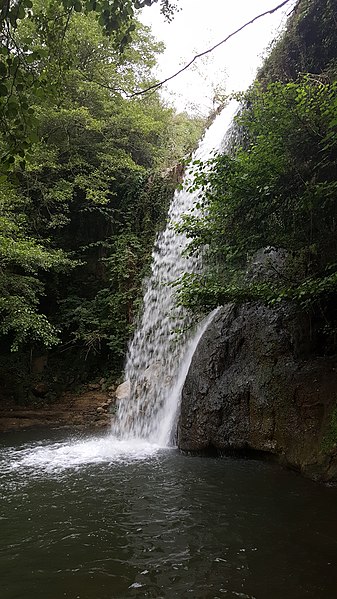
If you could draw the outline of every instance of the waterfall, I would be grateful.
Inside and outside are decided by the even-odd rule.
[[[130,395],[121,400],[113,427],[113,434],[122,439],[143,439],[161,445],[168,445],[172,439],[172,434],[179,406],[181,391],[195,349],[213,314],[195,325],[190,314],[182,307],[176,305],[174,289],[171,284],[185,273],[197,273],[202,267],[200,256],[187,256],[183,253],[189,242],[185,235],[176,233],[175,225],[181,220],[182,215],[190,212],[193,208],[198,192],[191,193],[184,190],[176,191],[169,210],[166,229],[158,235],[152,255],[151,274],[145,282],[142,314],[132,341],[129,347],[124,377],[130,382]],[[225,135],[231,124],[238,103],[232,100],[207,130],[192,158],[192,162],[199,159],[204,160],[210,157],[215,150],[221,149]]]

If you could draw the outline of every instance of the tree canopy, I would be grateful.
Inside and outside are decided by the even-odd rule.
[[[76,15],[82,15],[97,23],[96,31],[107,37],[110,51],[121,54],[132,44],[137,26],[134,13],[141,8],[153,4],[159,0],[49,0],[45,2],[41,0],[4,0],[0,12],[0,120],[2,124],[3,140],[4,144],[1,163],[3,173],[11,169],[17,158],[24,158],[26,151],[36,139],[36,116],[34,108],[37,99],[57,93],[59,82],[70,66],[65,59],[68,39],[68,30],[72,28]],[[167,19],[171,19],[174,12],[174,6],[167,0],[160,0],[161,8]],[[54,62],[54,80],[47,71],[50,57]],[[33,36],[38,34],[38,40]]]
[[[132,37],[120,48],[120,27],[108,35],[99,17],[105,2],[69,2],[58,0],[12,3],[7,13],[2,12],[3,30],[0,70],[3,76],[0,88],[0,151],[2,155],[1,196],[0,271],[2,332],[14,350],[23,347],[51,346],[61,342],[67,346],[77,345],[86,354],[109,350],[118,362],[123,356],[141,286],[141,279],[147,264],[156,230],[165,219],[167,204],[175,185],[163,174],[191,149],[202,132],[203,122],[183,114],[178,115],[155,94],[146,99],[127,99],[128,92],[135,87],[147,86],[153,80],[152,69],[162,45],[154,40],[148,29],[135,20],[132,11]],[[141,3],[114,3],[118,6],[138,8]]]

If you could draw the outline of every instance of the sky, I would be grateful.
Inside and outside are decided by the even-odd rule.
[[[265,16],[202,59],[198,59],[188,70],[164,86],[162,95],[180,111],[185,110],[198,114],[206,114],[215,106],[214,97],[216,92],[221,94],[244,90],[254,78],[256,70],[261,63],[269,45],[282,29],[287,15],[295,4],[295,0],[291,0],[287,6],[272,15]],[[166,23],[157,5],[143,9],[141,19],[143,23],[150,26],[156,38],[164,42],[166,50],[159,58],[159,66],[156,75],[160,80],[172,75],[195,55],[213,46],[239,27],[259,14],[271,9],[280,4],[282,0],[175,0],[181,9],[171,23]]]

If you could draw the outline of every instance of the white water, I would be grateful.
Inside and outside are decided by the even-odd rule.
[[[191,317],[185,309],[176,304],[175,291],[172,285],[183,273],[196,273],[201,267],[201,261],[199,256],[185,257],[184,252],[189,242],[185,236],[176,232],[175,225],[180,222],[182,215],[189,213],[193,208],[198,192],[192,194],[184,190],[175,193],[168,215],[167,228],[158,236],[152,256],[152,272],[146,283],[143,304],[143,312],[133,339],[130,345],[125,372],[125,379],[130,381],[130,396],[120,401],[116,422],[113,425],[113,434],[121,439],[144,439],[164,447],[170,443],[179,405],[182,387],[195,349],[212,316],[192,327]],[[238,104],[233,100],[215,120],[206,133],[192,159],[208,159],[214,150],[219,150]]]
[[[7,449],[4,456],[0,455],[0,470],[5,473],[16,471],[21,474],[29,471],[31,476],[39,476],[40,472],[51,474],[55,474],[96,464],[112,463],[116,464],[150,460],[156,458],[157,454],[170,443],[170,434],[173,428],[177,416],[182,388],[195,350],[199,341],[217,311],[215,310],[203,320],[196,332],[186,344],[184,359],[168,396],[168,402],[163,413],[163,418],[158,429],[158,437],[156,441],[152,439],[134,438],[121,439],[112,434],[104,437],[100,436],[81,440],[71,440],[53,443],[29,444],[18,449],[14,448]]]
[[[35,442],[12,448],[7,448],[0,452],[0,470],[3,474],[15,471],[23,474],[29,472],[31,476],[39,476],[40,472],[52,474],[62,473],[64,471],[77,469],[96,464],[112,463],[116,464],[150,460],[156,457],[161,448],[144,440],[138,440],[134,442],[119,440],[110,435],[78,439],[70,438],[55,442],[48,440],[39,443]]]

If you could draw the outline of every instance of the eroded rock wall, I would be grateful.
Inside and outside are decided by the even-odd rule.
[[[329,430],[331,415],[337,401],[337,357],[321,357],[313,354],[309,319],[292,308],[270,309],[259,304],[251,304],[242,307],[226,306],[219,311],[201,341],[196,351],[183,389],[180,421],[178,427],[178,443],[181,450],[194,452],[215,449],[221,452],[252,450],[274,454],[281,461],[299,470],[305,475],[322,480],[337,480],[337,465],[336,448],[332,443],[327,448],[325,440]]]

